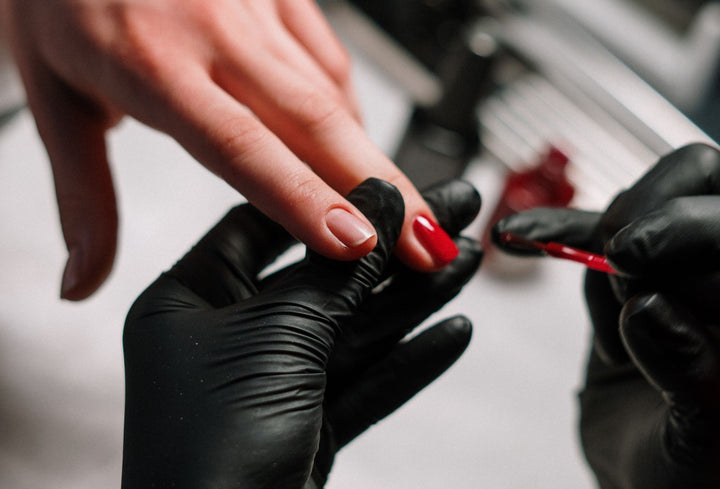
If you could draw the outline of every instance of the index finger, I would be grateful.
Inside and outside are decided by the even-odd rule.
[[[248,108],[240,104],[221,88],[201,69],[195,70],[190,69],[167,83],[172,89],[166,94],[167,112],[157,125],[171,135],[197,159],[241,193],[256,207],[266,215],[283,226],[292,235],[322,255],[337,260],[352,260],[360,258],[372,250],[377,240],[374,228],[361,212],[328,184],[285,146],[283,142],[262,124]]]
[[[550,208],[540,207],[509,216],[498,222],[492,229],[492,234],[495,244],[506,251],[518,254],[536,254],[540,251],[523,248],[515,248],[513,244],[498,239],[499,236],[505,233],[511,233],[529,241],[549,242],[554,241],[584,249],[593,249],[597,245],[593,242],[594,232],[601,217],[600,213],[564,208]]]

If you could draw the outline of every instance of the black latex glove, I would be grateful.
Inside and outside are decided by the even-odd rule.
[[[581,395],[581,433],[584,452],[603,489],[720,489],[720,299],[720,152],[705,145],[690,145],[665,156],[630,189],[620,194],[603,214],[561,209],[537,209],[508,218],[497,225],[494,233],[512,232],[533,240],[559,242],[606,254],[610,262],[625,275],[619,277],[591,271],[586,274],[585,295],[596,335],[587,370],[586,386]]]
[[[334,262],[310,252],[304,261],[261,280],[257,275],[292,242],[283,230],[248,205],[234,209],[174,267],[149,287],[133,305],[125,325],[126,405],[123,488],[256,489],[320,488],[324,485],[337,450],[405,402],[449,367],[463,352],[471,335],[470,321],[460,316],[445,321],[404,342],[403,337],[460,290],[478,268],[482,252],[474,241],[456,238],[461,254],[446,269],[434,274],[421,274],[391,263],[391,252],[403,221],[404,207],[400,193],[388,183],[368,179],[347,197],[370,219],[379,235],[375,251],[356,262]],[[473,219],[479,210],[479,195],[468,183],[453,182],[426,195],[440,222],[450,233],[457,233]]]

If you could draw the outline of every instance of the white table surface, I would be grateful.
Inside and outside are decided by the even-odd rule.
[[[125,312],[142,289],[179,257],[240,197],[190,158],[175,142],[128,119],[112,133],[110,149],[120,202],[121,228],[118,258],[109,282],[91,299],[75,305],[58,299],[60,278],[66,255],[59,228],[48,162],[29,114],[26,110],[0,131],[0,425],[0,486],[4,489],[92,489],[119,487],[122,442],[123,378],[121,335]],[[538,263],[535,274],[520,281],[505,281],[482,270],[458,297],[435,317],[464,313],[474,322],[474,339],[463,358],[444,376],[388,419],[380,422],[339,454],[327,488],[332,489],[378,488],[531,489],[590,488],[593,482],[578,447],[576,402],[590,330],[581,295],[582,269],[577,265],[548,260]],[[403,94],[361,59],[356,59],[356,82],[370,135],[390,153],[407,117],[408,104]],[[479,160],[470,167],[467,178],[478,186],[488,204],[496,199],[502,170],[491,162]],[[490,210],[490,203],[468,232],[477,235]]]

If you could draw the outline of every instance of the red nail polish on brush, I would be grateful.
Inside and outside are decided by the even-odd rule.
[[[413,222],[413,231],[416,237],[437,263],[445,265],[453,261],[459,255],[459,250],[448,234],[435,222],[426,216],[422,215],[418,215]]]
[[[605,256],[578,249],[556,242],[541,242],[525,239],[511,233],[506,233],[499,234],[499,241],[520,249],[533,249],[542,251],[546,255],[577,262],[583,264],[590,269],[600,271],[611,274],[619,274],[608,262]]]

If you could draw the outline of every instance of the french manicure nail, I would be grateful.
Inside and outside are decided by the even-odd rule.
[[[341,208],[332,208],[326,215],[326,224],[331,233],[347,247],[352,248],[359,246],[367,241],[375,235],[375,230],[368,224],[351,213]]]
[[[431,219],[423,215],[418,215],[413,222],[413,231],[418,240],[433,258],[438,263],[445,265],[453,261],[459,255],[459,250],[448,234],[436,223]]]

